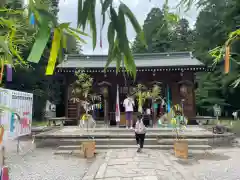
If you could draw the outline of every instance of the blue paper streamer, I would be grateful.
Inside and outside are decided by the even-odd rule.
[[[15,116],[13,112],[11,116],[10,127],[10,132],[13,133],[15,128],[14,123],[15,119],[14,116]]]
[[[31,25],[35,25],[35,18],[33,12],[30,17],[30,23]]]
[[[168,85],[167,86],[167,112],[170,112],[171,111],[170,98],[170,89]]]

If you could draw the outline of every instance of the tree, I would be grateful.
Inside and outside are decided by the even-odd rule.
[[[205,63],[212,66],[214,57],[212,57],[209,53],[210,50],[216,48],[214,47],[219,47],[226,42],[228,38],[228,34],[235,30],[238,23],[236,20],[239,15],[236,9],[239,9],[239,2],[235,0],[231,1],[231,3],[224,1],[209,0],[200,13],[197,19],[195,32],[196,32],[194,47],[194,54]],[[223,56],[216,51],[212,54],[219,59],[220,63],[216,65],[215,70],[210,73],[200,73],[197,75],[199,87],[198,87],[196,95],[197,103],[198,107],[208,109],[215,103],[219,103],[225,110],[240,109],[240,103],[234,101],[235,98],[238,97],[239,88],[235,90],[232,84],[238,76],[240,70],[239,67],[239,49],[237,48],[238,42],[235,41],[232,45],[231,66],[231,72],[228,74],[224,74],[224,61]],[[209,93],[214,90],[217,93]]]
[[[201,81],[199,81],[199,87],[196,92],[196,98],[197,106],[208,111],[212,112],[213,109],[212,109],[215,104],[217,104],[223,107],[226,105],[225,99],[223,95],[222,81],[221,80],[222,76],[222,72],[219,70],[213,73],[210,72],[210,73],[203,74],[201,77]]]
[[[145,35],[148,48],[144,48],[144,47],[141,43],[138,36],[136,36],[135,40],[132,47],[132,51],[136,53],[141,53],[148,52],[152,53],[157,52],[180,51],[189,51],[193,49],[194,35],[195,35],[193,31],[189,27],[189,22],[185,19],[181,19],[175,24],[169,24],[166,17],[165,18],[164,9],[163,11],[158,8],[152,8],[150,12],[149,12],[145,21],[144,22],[143,28]]]
[[[142,44],[140,40],[139,35],[137,36],[136,37],[132,47],[132,51],[136,53],[143,53],[147,52],[151,53],[156,52],[166,52],[169,48],[169,42],[170,44],[169,37],[169,31],[166,19],[163,13],[160,8],[152,8],[150,12],[148,13],[147,17],[144,22],[143,29],[144,32],[147,45],[147,48]]]
[[[184,19],[180,19],[176,26],[171,35],[171,47],[172,51],[192,51],[193,49],[193,44],[195,35],[193,30],[190,29],[188,20],[183,18]]]

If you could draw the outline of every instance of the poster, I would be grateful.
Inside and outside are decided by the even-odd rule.
[[[3,125],[5,130],[3,141],[4,140],[11,138],[18,138],[16,137],[27,135],[31,133],[32,115],[33,98],[33,94],[24,92],[16,91],[0,88],[0,104],[12,110],[13,111],[6,110],[1,114],[0,121],[1,125]]]

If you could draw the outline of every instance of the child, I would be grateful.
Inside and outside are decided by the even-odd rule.
[[[137,121],[135,127],[135,134],[136,140],[138,147],[138,148],[137,152],[141,152],[144,144],[144,142],[146,131],[146,127],[143,122],[143,117],[140,113],[137,117]]]

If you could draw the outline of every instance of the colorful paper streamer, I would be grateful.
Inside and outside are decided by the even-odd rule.
[[[11,82],[12,80],[12,71],[13,73],[12,69],[13,70],[11,65],[9,64],[7,64],[7,70],[6,68],[7,72],[7,82]]]
[[[51,50],[46,71],[46,75],[53,75],[53,73],[54,71],[57,58],[60,46],[61,36],[60,30],[56,28],[55,28],[54,32],[54,36],[53,38]]]
[[[168,85],[167,86],[167,112],[170,112],[171,111],[170,98],[170,89]]]
[[[35,25],[35,18],[33,13],[31,13],[30,18],[30,25]]]
[[[230,46],[228,45],[226,46],[225,55],[225,72],[226,74],[229,73],[230,69]]]

